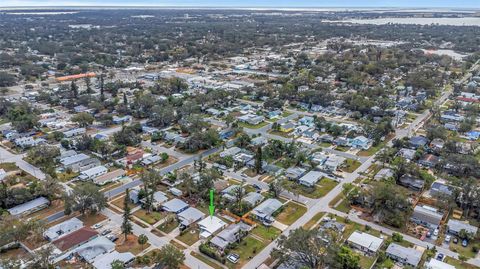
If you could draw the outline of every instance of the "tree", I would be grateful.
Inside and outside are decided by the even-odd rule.
[[[157,187],[157,185],[161,179],[161,176],[154,170],[149,170],[145,172],[144,172],[141,177],[141,181],[143,182],[145,199],[144,206],[146,209],[148,214],[152,211],[153,201],[153,196],[156,191]]]
[[[81,127],[86,127],[90,125],[94,122],[95,118],[89,113],[85,112],[81,112],[79,113],[74,115],[71,119],[73,122],[77,122]]]
[[[129,193],[129,189],[127,188],[125,192],[126,192],[126,194],[124,200],[124,204],[123,221],[121,227],[123,235],[124,233],[125,239],[126,241],[128,236],[128,235],[132,233],[133,229],[133,227],[131,223],[131,211],[129,205],[130,198]]]
[[[78,87],[75,82],[76,81],[72,81],[70,87],[70,89],[74,98],[76,99],[78,96]]]
[[[279,197],[279,196],[283,190],[283,186],[282,183],[283,183],[281,179],[276,179],[270,183],[269,184],[269,191],[271,195],[275,198]]]
[[[179,268],[181,264],[183,264],[185,257],[184,253],[172,245],[168,244],[164,246],[163,246],[158,253],[155,258],[156,265],[162,265],[169,268],[170,269],[174,269]]]
[[[114,260],[111,264],[111,269],[124,269],[125,267],[124,263],[122,261],[118,260]]]
[[[288,236],[282,235],[279,237],[277,247],[272,253],[273,257],[278,258],[280,262],[292,267],[305,266],[309,268],[325,268],[329,264],[333,262],[332,259],[338,247],[336,244],[335,235],[329,231],[321,230],[317,228],[310,230],[305,230],[301,227],[290,232]]]
[[[128,108],[128,101],[125,91],[123,94],[123,103],[126,108]]]
[[[255,157],[255,169],[257,174],[259,174],[262,170],[262,148],[260,147],[258,147],[257,150]]]
[[[141,236],[140,234],[137,240],[138,242],[142,247],[142,251],[144,249],[144,245],[148,242],[148,238],[145,234],[141,234]]]
[[[339,250],[338,252],[337,250],[335,257],[336,267],[333,268],[352,269],[359,269],[361,268],[359,263],[360,259],[359,255],[352,251],[353,250],[346,246],[341,246]]]
[[[104,75],[103,72],[100,76],[100,96],[102,103],[105,99],[104,92]]]
[[[87,213],[95,214],[105,208],[107,204],[107,199],[104,194],[100,190],[100,188],[93,184],[89,183],[88,184],[84,184],[73,187],[71,193],[64,196],[65,206],[65,212],[68,216],[72,211],[79,211],[83,215]]]
[[[51,245],[47,245],[42,247],[34,252],[32,260],[33,262],[30,264],[31,268],[46,268],[44,269],[52,268],[53,264],[53,259],[52,259],[54,252],[55,248]]]

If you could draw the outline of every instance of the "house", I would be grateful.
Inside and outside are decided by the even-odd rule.
[[[443,149],[445,144],[444,140],[440,138],[434,138],[430,143],[430,148],[433,150],[438,152],[439,151]]]
[[[29,215],[30,214],[41,210],[49,206],[50,202],[47,198],[43,197],[39,197],[37,198],[32,200],[16,206],[6,210],[10,213],[10,215],[17,217]]]
[[[244,202],[248,204],[253,207],[254,206],[255,206],[259,203],[264,199],[264,196],[259,193],[255,192],[250,192],[241,200]]]
[[[337,221],[334,219],[327,217],[323,219],[320,225],[320,230],[330,230],[334,231],[338,233],[342,233],[345,231],[346,227],[346,225]]]
[[[474,226],[462,221],[450,219],[447,223],[447,232],[453,235],[458,236],[459,236],[461,231],[463,230],[473,236],[477,236],[476,235],[478,231],[478,227]]]
[[[227,227],[210,240],[210,244],[218,249],[222,251],[226,249],[231,243],[239,242],[242,238],[248,234],[252,227],[242,222],[232,224]]]
[[[84,181],[93,179],[97,177],[101,176],[107,173],[108,171],[108,170],[105,166],[101,165],[86,170],[79,173],[81,174],[78,177],[79,179]]]
[[[273,198],[269,198],[256,207],[251,211],[251,214],[261,221],[269,222],[273,222],[274,220],[273,215],[282,208],[283,204],[278,200]]]
[[[161,206],[164,202],[168,201],[168,196],[167,198],[166,194],[161,191],[156,191],[153,195],[153,199],[151,203],[152,208],[156,209],[154,210],[159,210]],[[140,202],[143,206],[144,205],[146,201],[146,198],[144,198],[140,200]]]
[[[474,141],[480,139],[480,131],[470,131],[466,133],[465,132],[465,136],[470,140]]]
[[[402,176],[401,176],[398,182],[399,184],[400,185],[415,191],[419,191],[423,190],[425,183],[425,181],[414,177],[410,175],[406,174]]]
[[[259,124],[265,120],[266,119],[262,116],[251,114],[245,114],[247,115],[240,116],[237,118],[239,121],[253,125],[255,125]]]
[[[388,168],[382,168],[374,177],[375,180],[385,179],[392,178],[394,175],[394,173],[392,169]]]
[[[270,111],[267,113],[267,117],[270,119],[274,119],[279,118],[282,113],[282,111],[280,110],[273,110],[275,111]]]
[[[323,172],[315,171],[310,171],[299,179],[298,182],[303,185],[309,187],[314,187],[319,180],[325,175]]]
[[[83,222],[77,218],[76,219],[75,217],[55,225],[47,229],[43,234],[43,235],[48,241],[52,241],[69,234],[83,227]]]
[[[115,116],[114,115],[112,120],[114,124],[122,124],[130,122],[131,118],[131,116],[127,115],[126,115],[122,117]]]
[[[229,156],[233,156],[241,152],[243,150],[238,147],[230,147],[232,148],[228,148],[221,152],[219,156],[222,158],[229,157]]]
[[[102,175],[95,178],[93,178],[93,183],[97,184],[98,185],[104,185],[110,182],[112,182],[116,181],[120,179],[126,175],[126,171],[122,169],[117,169],[115,170]]]
[[[29,136],[28,137],[24,137],[16,138],[14,141],[15,145],[22,148],[26,148],[36,146],[40,144],[45,143],[45,140],[41,138],[36,138]]]
[[[434,258],[432,258],[427,262],[424,264],[425,269],[456,269],[456,267],[454,266],[438,260]]]
[[[145,158],[143,158],[143,160],[141,162],[142,165],[147,166],[158,162],[162,160],[162,157],[159,155],[155,155],[157,154],[149,156]]]
[[[436,181],[432,183],[430,190],[430,195],[435,196],[449,196],[451,197],[454,193],[454,188],[451,186],[447,185],[442,182],[438,181]]]
[[[383,243],[383,239],[381,238],[376,237],[367,233],[356,231],[354,231],[347,240],[347,241],[352,247],[364,252],[365,253],[371,255],[371,254],[375,254],[379,250]]]
[[[101,255],[114,251],[116,245],[110,240],[103,236],[99,236],[76,248],[73,252],[83,259],[87,262],[92,263],[95,259]]]
[[[229,186],[223,190],[221,192],[222,197],[230,201],[234,201],[236,199],[235,196],[235,195],[240,188],[241,190],[241,186],[237,185],[233,185]],[[243,192],[244,192],[243,188],[242,191]]]
[[[74,110],[76,113],[87,112],[90,110],[88,108],[82,105],[79,105],[74,107]]]
[[[416,268],[419,264],[421,260],[424,251],[420,251],[413,248],[407,248],[395,243],[391,243],[386,250],[386,255],[393,260],[402,264],[405,265],[412,266],[410,267]]]
[[[428,144],[428,139],[422,136],[414,136],[409,139],[409,143],[410,147],[414,149],[423,148]]]
[[[300,167],[290,167],[285,171],[285,175],[288,179],[292,180],[296,180],[303,176],[307,171],[304,169]]]
[[[326,171],[333,172],[337,171],[340,166],[345,162],[346,158],[341,156],[335,155],[330,155],[327,160],[326,160],[322,166]]]
[[[320,136],[319,135],[318,139],[320,142],[331,143],[333,142],[334,138],[332,135],[326,134],[324,134]]]
[[[287,132],[292,132],[294,130],[295,126],[296,125],[290,122],[286,122],[281,124],[280,125],[280,131],[282,132],[289,133]]]
[[[183,211],[189,207],[189,205],[183,201],[177,198],[175,198],[163,204],[162,207],[163,210],[168,212],[172,212],[177,214]]]
[[[252,138],[250,144],[254,146],[261,146],[266,145],[268,141],[266,137],[262,136],[257,136],[259,137]]]
[[[337,137],[333,142],[335,145],[345,147],[350,146],[350,142],[349,139],[348,139],[344,137]]]
[[[402,150],[401,148],[397,154],[402,157],[406,159],[406,160],[410,160],[410,161],[414,159],[415,157],[416,151],[412,149],[402,148]]]
[[[79,172],[84,171],[97,166],[101,165],[100,161],[96,158],[92,158],[85,154],[81,153],[76,155],[75,155],[61,159],[60,158],[60,162],[64,168],[65,169],[71,169],[75,172]]]
[[[371,146],[371,141],[367,138],[364,136],[357,136],[350,141],[350,145],[355,148],[357,149],[368,150]]]
[[[198,221],[204,218],[205,214],[196,208],[190,207],[176,215],[181,226],[185,228]]]
[[[176,188],[172,187],[169,190],[171,194],[177,197],[179,197],[183,195],[183,192],[180,190]]]
[[[410,219],[413,222],[431,229],[437,229],[439,226],[443,217],[443,213],[442,213],[436,208],[430,206],[424,205],[417,205],[414,209],[413,213]]]
[[[432,154],[425,154],[418,162],[418,163],[425,167],[432,168],[436,166],[440,161],[440,158]]]
[[[219,218],[215,216],[209,216],[198,222],[198,226],[200,230],[200,237],[205,239],[213,235],[213,234],[227,226],[227,225],[224,221]]]
[[[98,232],[89,227],[83,227],[79,229],[52,242],[54,246],[56,246],[60,251],[65,252],[72,249],[77,247],[93,239],[98,236]]]
[[[160,132],[160,130],[158,128],[146,126],[147,125],[143,125],[142,128],[142,132],[149,135],[152,135]]]
[[[76,136],[78,136],[86,133],[86,128],[76,128],[68,130],[64,132],[63,133],[64,137],[69,138]]]
[[[120,253],[115,250],[115,251],[110,252],[100,256],[96,258],[92,264],[95,269],[110,269],[112,268],[111,264],[115,261],[119,261],[123,263],[125,266],[125,264],[129,264],[131,262],[135,259],[135,255],[134,255],[130,252],[124,252]]]
[[[305,125],[310,127],[314,126],[314,118],[310,116],[305,116],[299,120],[299,122],[301,125]]]
[[[278,176],[282,174],[284,170],[283,168],[273,164],[268,164],[264,166],[263,165],[262,170],[265,172],[273,176]]]
[[[249,153],[242,152],[237,154],[233,157],[235,163],[242,165],[245,165],[254,158],[254,155]]]
[[[130,189],[129,195],[130,199],[133,204],[138,204],[140,201],[139,195],[140,191],[141,190],[139,186],[137,186]]]

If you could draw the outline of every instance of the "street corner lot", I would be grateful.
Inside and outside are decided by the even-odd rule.
[[[293,223],[307,212],[307,208],[305,206],[295,202],[291,201],[285,204],[284,205],[282,211],[276,216],[276,220],[286,225],[289,225],[294,224]]]

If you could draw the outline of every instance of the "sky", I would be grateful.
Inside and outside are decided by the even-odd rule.
[[[437,7],[460,8],[471,8],[480,9],[480,0],[382,0],[338,0],[334,1],[330,0],[100,0],[8,0],[0,0],[0,7],[15,6],[20,6],[24,7],[31,6],[175,6],[218,7]]]

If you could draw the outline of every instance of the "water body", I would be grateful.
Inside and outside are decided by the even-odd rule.
[[[378,25],[391,24],[405,24],[428,25],[434,24],[441,25],[464,26],[480,26],[480,17],[462,17],[460,18],[388,18],[366,19],[355,19],[336,21],[324,21],[327,22],[339,22],[343,23],[366,24]]]

